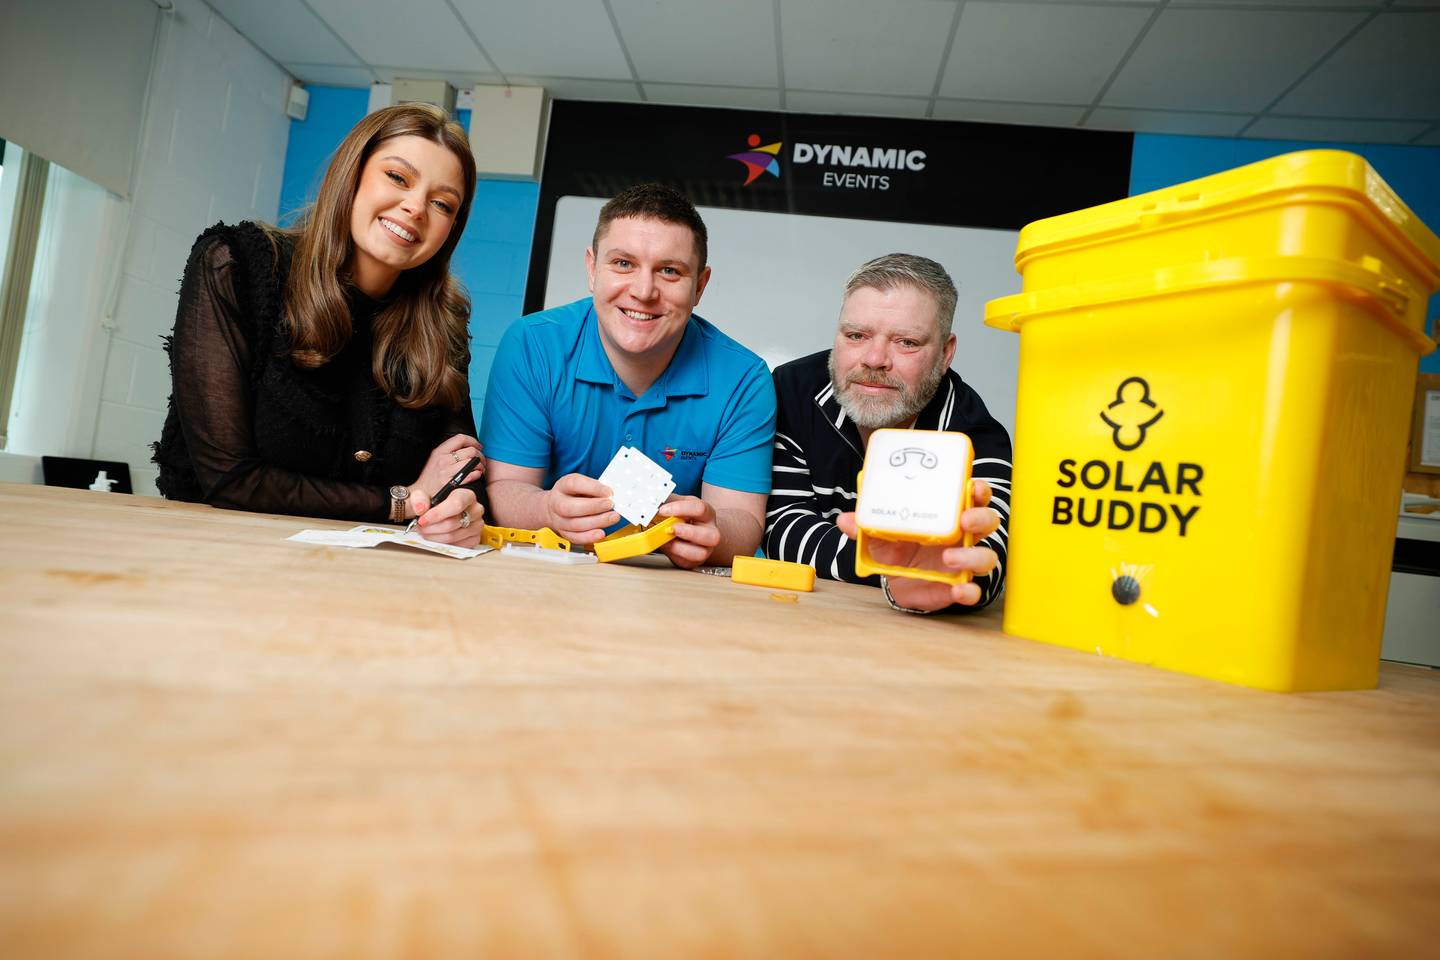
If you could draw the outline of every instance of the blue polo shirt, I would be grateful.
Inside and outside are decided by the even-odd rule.
[[[678,495],[700,496],[702,482],[739,491],[769,494],[776,411],[773,381],[763,359],[693,313],[671,363],[643,395],[637,397],[620,379],[603,348],[591,297],[516,320],[503,337],[489,375],[480,436],[486,456],[506,463],[545,470],[545,489],[570,472],[598,478],[620,447],[633,445],[672,474]]]

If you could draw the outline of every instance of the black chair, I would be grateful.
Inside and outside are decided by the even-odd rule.
[[[133,493],[128,463],[120,462],[49,456],[42,456],[44,485],[88,489],[103,470],[108,478],[115,481],[110,487],[111,492],[129,494]]]

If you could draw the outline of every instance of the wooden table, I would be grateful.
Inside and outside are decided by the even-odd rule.
[[[463,562],[392,548],[350,551],[285,542],[299,528],[340,524],[228,512],[116,495],[2,485],[0,502],[0,957],[916,957],[927,956],[1316,957],[1435,956],[1440,938],[1440,675],[1387,664],[1378,691],[1280,696],[1005,637],[995,611],[970,618],[915,618],[888,611],[877,590],[827,583],[799,598],[655,565],[563,567],[494,554]]]

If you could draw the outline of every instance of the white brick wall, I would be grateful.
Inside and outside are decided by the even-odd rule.
[[[159,338],[173,327],[180,279],[194,237],[217,220],[274,219],[277,213],[290,122],[283,109],[289,77],[199,0],[174,0],[174,12],[166,18],[149,96],[147,123],[140,154],[129,229],[95,426],[93,457],[129,462],[136,493],[156,493],[149,444],[159,438],[169,391],[169,372]]]

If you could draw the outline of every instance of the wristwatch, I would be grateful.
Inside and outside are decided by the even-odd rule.
[[[406,507],[410,492],[408,487],[404,485],[392,485],[389,490],[390,500],[390,511],[389,518],[392,523],[402,523],[406,518]]]

